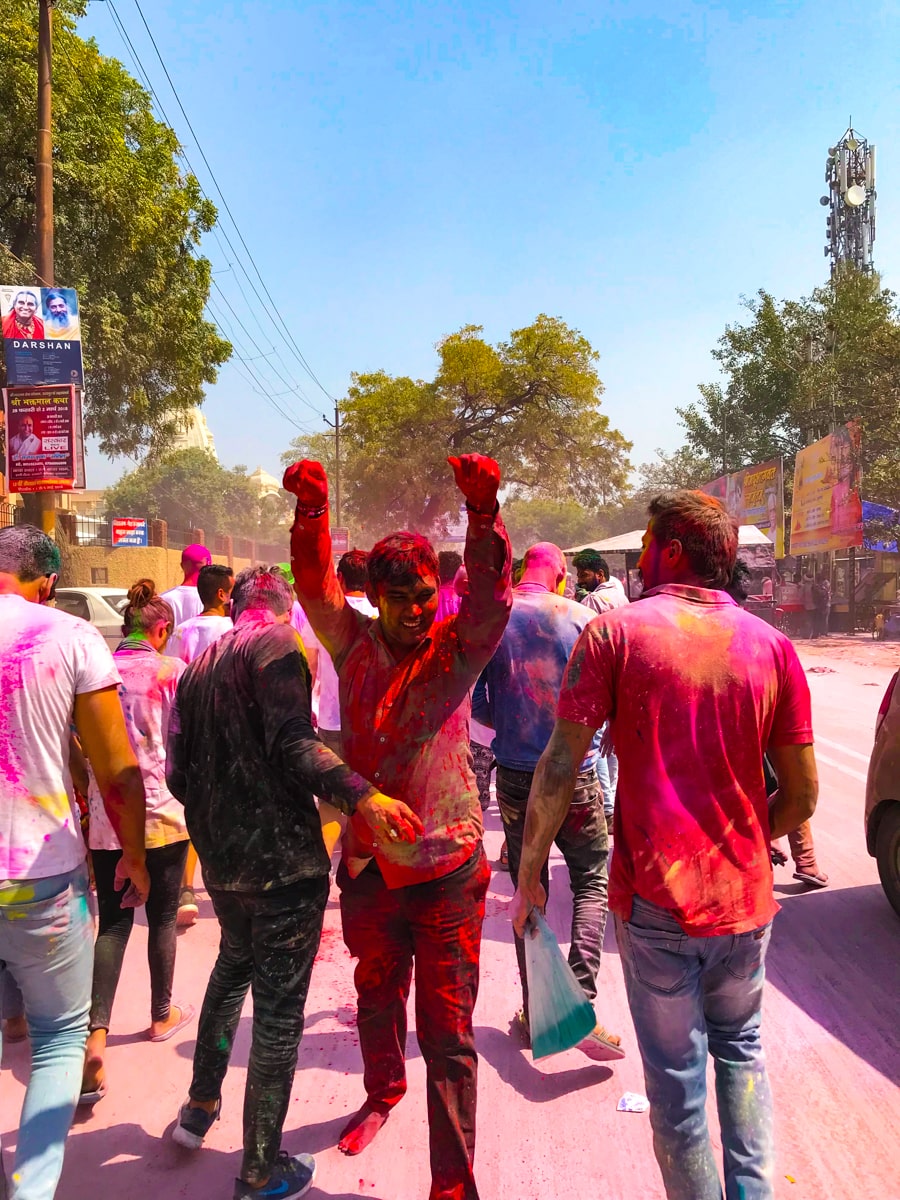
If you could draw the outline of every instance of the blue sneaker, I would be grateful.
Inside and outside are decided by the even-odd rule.
[[[262,1188],[255,1188],[251,1185],[240,1180],[236,1180],[232,1200],[256,1200],[260,1198],[267,1200],[286,1200],[304,1195],[312,1186],[316,1172],[316,1165],[313,1157],[304,1153],[290,1158],[285,1151],[278,1155],[269,1180]]]

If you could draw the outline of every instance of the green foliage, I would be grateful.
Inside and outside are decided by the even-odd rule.
[[[727,327],[712,355],[722,370],[724,382],[700,386],[701,400],[678,411],[687,432],[688,447],[716,463],[715,475],[780,455],[786,458],[785,486],[789,492],[795,452],[851,419],[859,421],[862,428],[863,493],[871,500],[900,508],[900,312],[895,294],[882,288],[877,276],[863,275],[849,268],[802,300],[777,302],[765,291],[746,303],[751,317],[746,324]]]
[[[216,220],[215,207],[202,196],[197,179],[181,172],[175,157],[178,145],[175,133],[153,117],[150,97],[116,60],[101,56],[94,42],[78,38],[74,25],[87,6],[82,0],[59,0],[54,9],[54,183],[56,283],[79,289],[86,373],[86,430],[98,436],[107,454],[132,454],[140,448],[163,445],[177,428],[178,418],[203,400],[204,386],[216,380],[216,368],[227,360],[232,349],[202,315],[210,284],[210,262],[192,253]],[[37,4],[0,0],[0,93],[3,97],[3,120],[0,124],[0,237],[21,259],[32,259],[35,221],[34,168],[37,78]]]
[[[595,510],[587,509],[573,500],[512,498],[503,505],[503,515],[515,553],[520,557],[529,546],[541,541],[549,541],[564,549],[573,545],[582,544],[591,539],[606,536],[601,518]]]
[[[715,463],[707,456],[696,452],[688,446],[684,446],[669,454],[657,448],[655,460],[641,465],[638,469],[639,482],[635,494],[635,500],[646,502],[658,494],[683,489],[696,489],[711,481],[719,474]]]
[[[223,535],[250,537],[267,542],[287,542],[287,528],[292,510],[285,492],[259,499],[243,465],[229,470],[221,466],[209,452],[201,449],[185,449],[147,461],[123,477],[104,494],[105,510],[108,516],[144,516],[166,520],[172,528],[182,531],[201,527],[206,536]]]
[[[375,537],[391,529],[404,527],[439,530],[447,517],[458,511],[459,497],[446,456],[469,452],[489,454],[500,462],[505,486],[521,499],[590,504],[612,500],[626,493],[629,444],[600,411],[601,382],[596,369],[597,354],[582,335],[557,318],[540,315],[532,325],[515,331],[495,347],[483,340],[481,326],[467,326],[438,343],[439,367],[434,379],[426,382],[380,371],[354,376],[347,397],[341,402],[343,507],[355,528]],[[293,445],[310,445],[305,438]],[[324,453],[325,442],[315,442]]]

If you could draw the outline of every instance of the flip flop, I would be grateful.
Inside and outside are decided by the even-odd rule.
[[[107,1088],[105,1082],[101,1082],[95,1091],[81,1092],[77,1102],[77,1107],[91,1107],[104,1098],[107,1093]]]
[[[187,1025],[188,1025],[195,1015],[195,1011],[192,1005],[175,1005],[181,1009],[182,1015],[180,1020],[171,1028],[162,1034],[149,1037],[150,1042],[159,1043],[167,1041]]]
[[[816,873],[808,873],[796,870],[793,874],[793,878],[813,888],[824,888],[828,886],[828,877],[820,872]]]

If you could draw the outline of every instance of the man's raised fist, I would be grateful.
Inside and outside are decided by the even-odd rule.
[[[493,458],[473,453],[447,459],[453,469],[457,486],[463,494],[469,508],[485,515],[492,515],[495,509],[500,481],[500,469],[498,464]]]
[[[288,467],[283,478],[283,488],[296,496],[299,507],[310,510],[314,510],[324,507],[328,502],[328,483],[324,468],[317,460],[303,460]]]

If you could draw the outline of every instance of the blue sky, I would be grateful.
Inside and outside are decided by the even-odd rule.
[[[341,397],[354,369],[429,377],[435,369],[434,342],[466,323],[481,324],[492,341],[548,312],[582,331],[599,352],[605,412],[634,446],[635,464],[682,441],[674,407],[691,402],[699,382],[716,377],[709,353],[726,323],[741,318],[741,297],[763,287],[785,297],[805,294],[824,279],[824,156],[852,116],[855,127],[878,146],[878,229],[874,258],[887,286],[898,287],[900,112],[896,49],[900,41],[900,5],[893,0],[853,6],[831,0],[738,3],[445,0],[358,2],[143,0],[143,8],[196,132],[277,307],[328,393]],[[222,462],[279,471],[279,456],[297,432],[227,366],[203,406]],[[283,356],[254,364],[283,392],[275,368],[306,393],[277,399],[303,427],[320,428],[328,402],[277,338],[220,243],[204,241],[219,283],[266,353],[275,345]],[[200,159],[130,0],[115,3],[195,167]],[[131,64],[105,4],[94,2],[80,32],[95,36],[102,51]],[[105,486],[128,465],[94,455],[90,457],[88,486]]]

